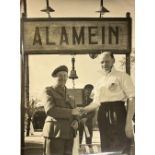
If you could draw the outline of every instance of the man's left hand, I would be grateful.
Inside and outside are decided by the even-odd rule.
[[[87,112],[84,107],[80,107],[81,116],[82,115],[83,115],[87,113]]]
[[[79,129],[78,128],[78,121],[76,120],[74,120],[71,125],[71,127],[75,130]]]
[[[125,127],[125,132],[127,137],[129,138],[133,138],[134,136],[133,130],[132,121],[127,121]]]

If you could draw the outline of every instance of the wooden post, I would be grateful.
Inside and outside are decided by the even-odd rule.
[[[130,67],[131,69],[130,62],[130,53],[128,54],[126,54],[126,71],[130,76]]]
[[[23,0],[24,13],[24,16],[27,17],[27,0]]]
[[[129,11],[128,13],[127,11],[126,16],[129,22],[128,25],[128,53],[126,55],[126,71],[129,75],[130,73],[130,67],[131,69],[130,62],[130,54],[132,50],[132,21],[130,15]]]
[[[25,117],[25,113],[24,98],[24,90],[23,92],[24,88],[24,58],[22,54],[21,55],[21,148],[25,147],[24,146],[24,130],[25,130],[24,125],[25,123],[24,124]]]
[[[24,98],[24,90],[23,92],[24,88],[24,54],[22,46],[23,48],[23,41],[22,43],[23,39],[23,23],[22,19],[23,19],[25,15],[23,13],[22,16],[20,30],[21,34],[20,39],[20,50],[21,58],[20,56],[21,66],[21,107],[20,105],[21,111],[21,121],[20,119],[21,123],[21,154],[23,155],[23,151],[22,148],[23,148],[25,143],[24,142],[24,130],[25,130],[24,126],[25,122],[24,124],[25,117],[25,113]]]
[[[25,144],[25,137],[24,139],[25,135],[25,92],[24,94],[25,90],[24,92],[25,82],[25,66],[24,68],[25,64],[25,58],[23,48],[23,18],[27,18],[27,0],[22,0],[22,3],[24,3],[20,5],[23,5],[24,12],[22,14],[21,21],[20,26],[21,24],[20,29],[21,34],[20,39],[20,44],[21,60],[21,155],[24,155],[24,152],[22,148],[24,148]]]
[[[126,54],[126,71],[130,76],[131,69],[130,71],[131,66],[130,63],[131,65],[130,59],[130,55],[132,51],[132,21],[130,15],[129,11],[128,13],[127,11],[126,16],[127,17],[129,21],[128,25],[129,23],[128,28],[128,41],[129,41],[128,45],[128,49],[129,51],[128,52],[130,53]],[[129,153],[129,155],[135,155],[135,146],[134,137],[131,141]],[[127,102],[128,104],[128,101]]]
[[[24,55],[24,99],[25,107],[29,108],[29,68],[28,59],[28,55]],[[29,117],[27,121],[27,126],[26,135],[29,136],[30,126]]]
[[[24,138],[25,136],[25,109],[29,104],[29,75],[28,60],[28,55],[21,54],[21,148],[23,148],[25,145],[25,140],[24,142],[25,138]],[[24,149],[21,149],[22,153],[21,154],[23,155],[23,150]]]

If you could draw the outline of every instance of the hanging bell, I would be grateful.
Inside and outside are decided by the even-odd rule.
[[[75,80],[73,79],[78,79],[78,77],[76,73],[76,70],[71,70],[69,78]]]
[[[75,58],[73,56],[72,61],[72,70],[71,70],[69,78],[73,80],[76,79],[78,79],[78,77],[76,73],[75,67],[74,66],[75,62]]]

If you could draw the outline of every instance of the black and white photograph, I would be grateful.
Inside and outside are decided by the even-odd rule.
[[[21,72],[21,102],[20,111],[21,151],[21,155],[118,155],[135,155],[135,58],[135,0],[32,0],[20,0],[20,50]]]

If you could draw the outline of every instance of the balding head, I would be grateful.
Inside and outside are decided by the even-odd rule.
[[[103,58],[104,57],[111,57],[112,59],[116,59],[114,58],[114,54],[113,53],[109,51],[110,52],[107,51],[103,52],[100,56],[101,61]]]
[[[110,72],[112,68],[115,61],[115,60],[114,56],[112,52],[105,52],[101,54],[100,59],[102,69],[107,72]]]

